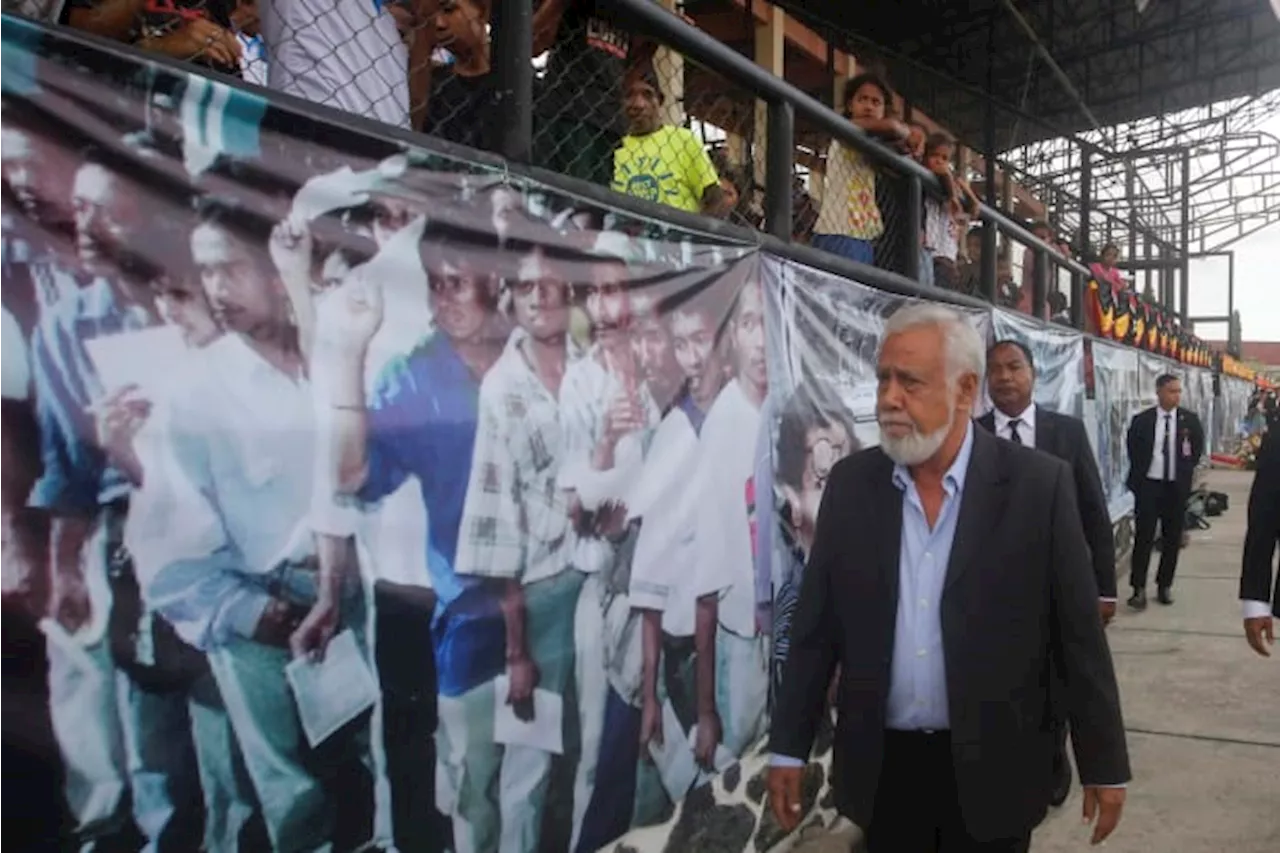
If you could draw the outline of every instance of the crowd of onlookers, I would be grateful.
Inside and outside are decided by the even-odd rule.
[[[490,0],[112,0],[15,0],[17,10],[202,66],[315,102],[478,149],[495,149],[498,123],[506,119],[490,60]],[[719,217],[745,227],[764,228],[762,196],[750,163],[734,162],[725,148],[708,149],[701,137],[683,125],[683,110],[667,110],[670,86],[660,84],[655,43],[600,0],[537,0],[534,11],[532,57],[535,67],[533,164],[647,200]],[[925,192],[917,274],[922,284],[979,296],[983,238],[977,198],[957,164],[957,140],[896,115],[894,94],[882,76],[865,72],[848,81],[843,90],[843,114],[867,135],[924,165],[942,184]],[[835,139],[826,150],[823,174],[794,180],[792,239],[862,263],[903,271],[899,180],[856,150]],[[1035,249],[1018,250],[1007,238],[998,249],[996,303],[1031,314]],[[1049,274],[1043,319],[1069,323],[1067,272],[1057,263]],[[1128,287],[1117,267],[1118,249],[1108,244],[1090,270],[1117,293]],[[1074,253],[1046,221],[1029,228],[1066,258]]]

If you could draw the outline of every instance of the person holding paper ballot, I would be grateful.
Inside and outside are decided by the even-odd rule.
[[[575,355],[568,334],[571,289],[562,266],[538,249],[524,250],[514,275],[504,281],[503,303],[508,306],[516,324],[503,353],[485,377],[480,388],[477,435],[459,535],[456,567],[457,574],[493,579],[501,589],[505,634],[506,673],[494,680],[494,741],[504,745],[496,794],[500,822],[489,819],[476,830],[499,831],[499,838],[480,849],[499,849],[506,853],[532,853],[538,849],[554,751],[562,752],[563,711],[575,663],[574,615],[585,575],[573,567],[578,537],[571,521],[568,494],[556,480],[565,453],[559,400],[566,373]],[[491,788],[473,792],[492,811]],[[519,244],[509,240],[507,250],[517,250]]]
[[[485,794],[497,782],[503,748],[493,740],[493,681],[504,669],[505,630],[496,588],[482,578],[455,573],[459,534],[475,442],[481,384],[502,353],[510,325],[497,311],[499,280],[496,274],[476,269],[474,246],[432,234],[422,245],[430,282],[427,297],[438,328],[406,354],[388,362],[367,394],[364,379],[369,346],[385,319],[380,282],[359,282],[364,292],[342,304],[346,314],[338,329],[345,338],[337,349],[331,407],[339,491],[370,507],[396,491],[407,479],[414,481],[430,519],[422,547],[435,601],[424,652],[434,652],[435,695],[424,701],[438,701],[439,721],[434,733],[444,790],[437,791],[437,801],[453,821],[453,837],[461,849],[495,849],[499,814]],[[377,618],[395,617],[399,633],[385,635],[386,656],[415,663],[417,655],[397,647],[418,638],[407,618],[424,618],[402,597],[384,597]],[[405,812],[397,805],[394,815],[397,844],[432,844],[425,815]],[[398,790],[411,780],[396,776],[392,795],[412,801],[412,792]]]
[[[63,642],[50,645],[50,686],[56,727],[80,738],[100,734],[90,747],[63,747],[67,790],[78,840],[87,843],[129,837],[127,814],[157,850],[189,850],[201,843],[201,782],[197,777],[191,730],[197,693],[216,706],[216,692],[199,655],[185,655],[176,641],[172,646],[182,664],[169,671],[142,662],[144,641],[156,655],[169,628],[142,606],[133,562],[122,540],[134,483],[109,456],[94,418],[129,377],[103,376],[92,355],[95,343],[120,343],[127,335],[154,329],[160,322],[149,281],[154,278],[155,260],[140,254],[144,207],[154,201],[124,180],[108,159],[88,159],[75,171],[71,192],[76,262],[84,274],[82,286],[49,305],[32,341],[32,378],[36,397],[43,470],[27,501],[34,514],[48,520],[48,556],[51,584],[50,615]],[[119,796],[106,805],[76,786],[77,780],[101,770],[81,767],[94,749],[117,755],[128,747],[127,771],[120,769]],[[206,797],[235,789],[228,760],[218,761],[216,750],[201,750],[211,773],[203,787]],[[95,676],[110,686],[85,702],[85,684]],[[212,845],[222,842],[212,823],[206,841]],[[91,593],[111,588],[109,610],[105,598]]]
[[[886,322],[877,368],[881,446],[842,459],[830,472],[791,630],[791,642],[772,722],[768,787],[772,812],[785,831],[802,820],[801,780],[834,670],[840,668],[832,781],[838,811],[865,830],[870,853],[1029,850],[1031,833],[1048,809],[1056,744],[1054,709],[1066,708],[1095,844],[1108,837],[1120,820],[1130,771],[1117,685],[1098,607],[1096,587],[1069,466],[1058,459],[996,438],[969,420],[984,368],[984,342],[964,316],[942,305],[925,303],[902,306]]]
[[[205,198],[190,238],[191,254],[204,289],[225,334],[205,349],[195,379],[173,402],[170,431],[176,465],[187,483],[179,523],[155,549],[159,567],[147,590],[148,600],[170,620],[183,638],[207,653],[253,788],[257,806],[273,848],[308,849],[364,843],[371,835],[372,784],[365,766],[368,704],[316,706],[325,695],[293,691],[285,673],[291,662],[290,637],[312,612],[338,606],[341,629],[351,629],[363,643],[364,613],[359,577],[334,571],[355,563],[343,555],[318,555],[308,520],[315,466],[314,408],[290,303],[267,254],[265,240],[242,230],[253,219],[217,199]],[[321,743],[314,742],[317,720],[323,730],[342,729]],[[343,656],[342,666],[368,666],[361,656]]]

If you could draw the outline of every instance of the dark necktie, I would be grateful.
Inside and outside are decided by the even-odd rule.
[[[1023,443],[1021,436],[1019,435],[1018,428],[1021,423],[1021,419],[1012,419],[1009,423],[1010,439],[1014,444],[1022,445]]]
[[[1171,440],[1171,415],[1165,412],[1164,419],[1164,434],[1163,443],[1164,447],[1163,478],[1166,482],[1173,481],[1172,472],[1173,450]]]

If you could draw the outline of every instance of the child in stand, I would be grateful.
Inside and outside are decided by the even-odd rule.
[[[833,139],[828,152],[826,183],[811,245],[861,263],[874,264],[874,242],[885,231],[876,198],[876,167],[859,152]],[[845,116],[862,130],[900,148],[906,146],[910,134],[909,127],[889,115],[892,98],[888,85],[878,76],[869,73],[855,76],[844,87]]]
[[[959,250],[959,236],[968,217],[976,216],[979,211],[979,201],[966,181],[953,173],[951,166],[955,151],[955,139],[945,132],[936,132],[929,135],[924,145],[924,166],[941,181],[945,197],[940,200],[927,193],[924,200],[924,235],[921,259],[921,279],[923,283],[950,290],[959,290],[960,279],[957,257]]]

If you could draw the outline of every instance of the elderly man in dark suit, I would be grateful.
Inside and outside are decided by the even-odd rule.
[[[1117,598],[1113,531],[1099,472],[1083,424],[1079,419],[1038,406],[1033,402],[1033,389],[1036,376],[1032,352],[1017,340],[1001,340],[990,347],[987,353],[987,391],[995,407],[993,411],[977,419],[979,425],[1002,438],[1049,453],[1071,466],[1084,535],[1091,553],[1093,570],[1099,593],[1099,610],[1105,625],[1114,618]],[[1070,790],[1071,769],[1067,755],[1065,720],[1058,716],[1058,738],[1051,803],[1057,807],[1064,802]]]
[[[1156,380],[1158,405],[1141,412],[1132,419],[1126,438],[1127,452],[1130,465],[1127,484],[1135,497],[1135,537],[1132,553],[1131,584],[1133,592],[1127,604],[1137,611],[1147,607],[1146,584],[1157,521],[1161,529],[1161,554],[1157,578],[1157,600],[1164,605],[1174,604],[1172,588],[1181,546],[1186,510],[1194,472],[1204,452],[1204,431],[1196,413],[1180,407],[1181,381],[1173,374],[1163,374]]]
[[[1048,810],[1056,745],[1055,708],[1064,709],[1072,728],[1076,759],[1085,788],[1084,811],[1097,842],[1110,835],[1120,819],[1130,771],[1117,686],[1098,606],[1098,592],[1068,464],[974,428],[968,414],[979,392],[984,363],[984,343],[963,317],[942,305],[920,304],[901,308],[888,322],[878,364],[878,413],[882,446],[842,459],[829,475],[792,628],[791,645],[773,719],[769,787],[773,812],[785,830],[799,822],[801,769],[810,752],[832,673],[840,666],[832,779],[838,811],[866,830],[870,853],[1003,853],[1028,850],[1032,831]]]

